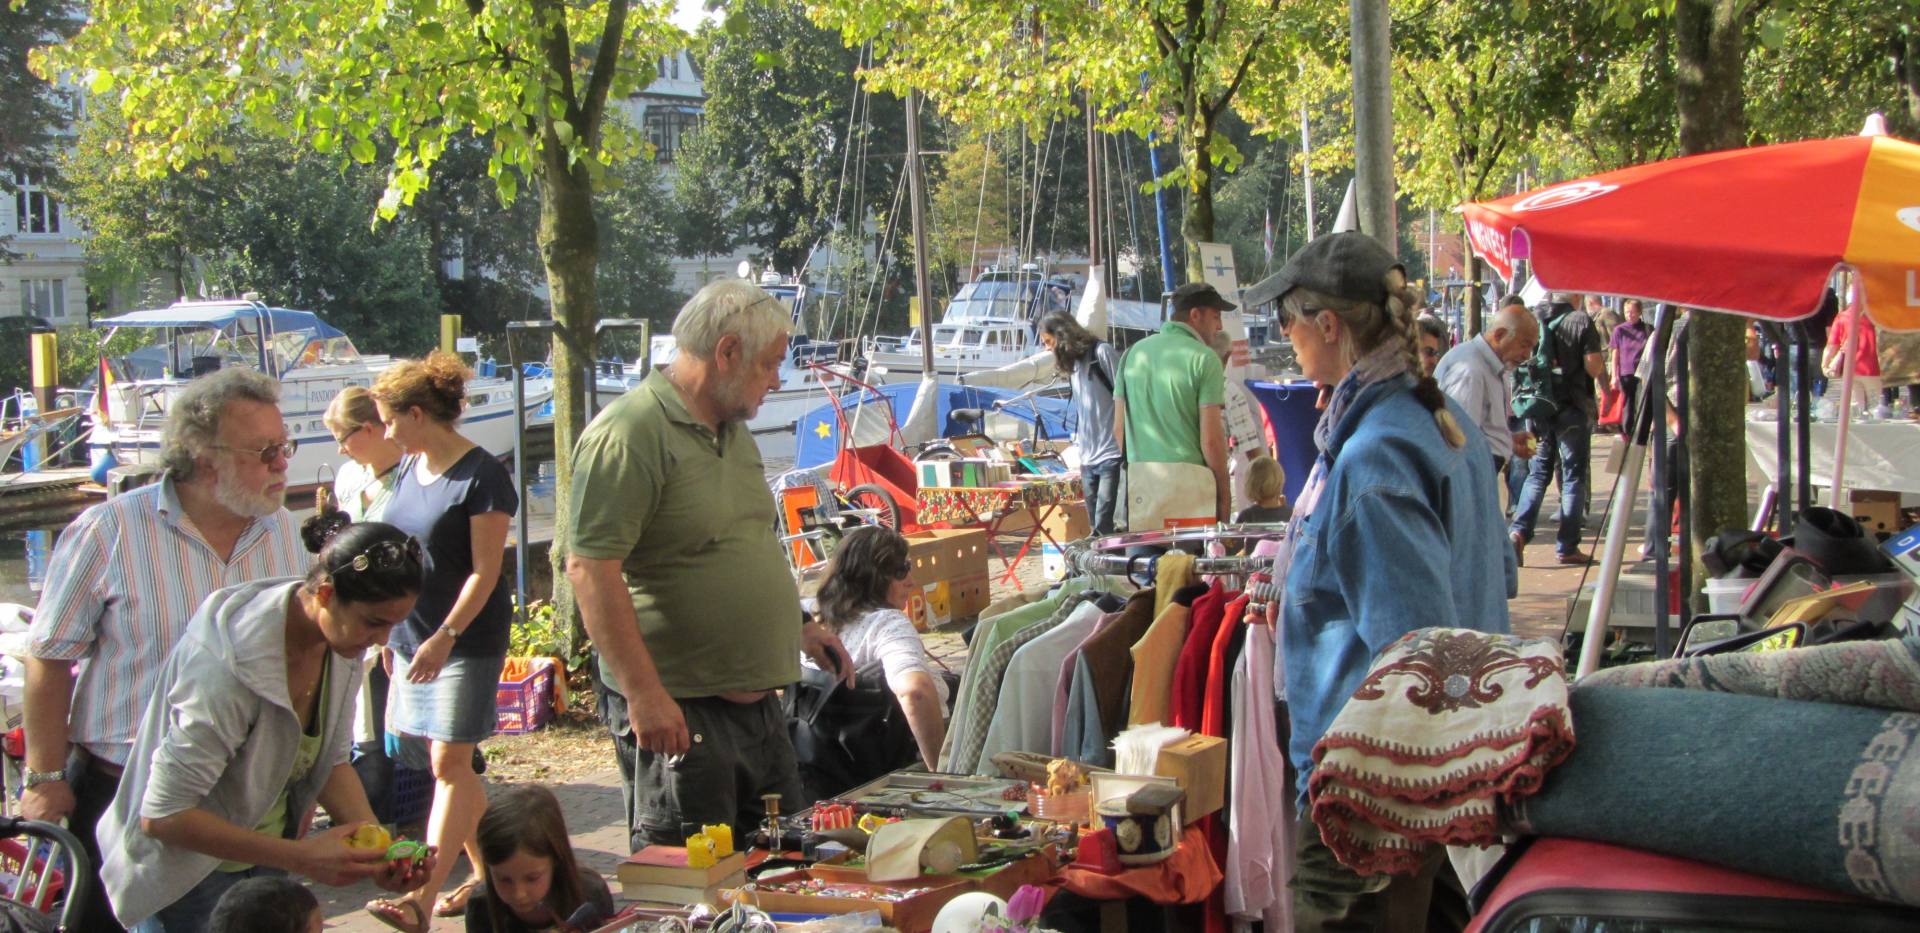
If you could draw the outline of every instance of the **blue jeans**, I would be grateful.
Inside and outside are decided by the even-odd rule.
[[[203,933],[217,903],[227,890],[242,881],[254,877],[284,877],[288,873],[276,868],[256,866],[245,870],[231,872],[215,870],[174,902],[132,928],[131,933]]]
[[[1122,460],[1114,459],[1103,463],[1083,467],[1081,473],[1090,525],[1095,535],[1109,535],[1115,533],[1114,515],[1117,501]]]
[[[1559,412],[1551,422],[1536,426],[1538,446],[1510,528],[1526,542],[1532,540],[1539,510],[1557,466],[1561,496],[1559,528],[1556,537],[1556,553],[1564,556],[1578,550],[1583,531],[1591,431],[1587,414],[1577,407],[1568,407]]]

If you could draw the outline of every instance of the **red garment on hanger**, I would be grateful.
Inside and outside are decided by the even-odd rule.
[[[1227,594],[1220,583],[1214,582],[1206,593],[1194,600],[1190,629],[1175,667],[1170,710],[1171,725],[1198,732],[1202,721],[1208,669],[1211,659],[1212,643],[1224,617]]]
[[[1210,647],[1200,732],[1207,735],[1226,738],[1228,734],[1227,716],[1229,711],[1231,670],[1230,650],[1236,630],[1241,623],[1250,598],[1243,594],[1231,593],[1220,624]]]

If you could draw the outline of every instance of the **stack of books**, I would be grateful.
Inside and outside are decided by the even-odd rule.
[[[688,865],[687,850],[683,847],[651,845],[633,854],[617,867],[616,876],[624,899],[683,905],[699,903],[718,904],[718,891],[744,886],[749,860],[746,853],[736,851],[718,859],[711,867],[692,867]]]

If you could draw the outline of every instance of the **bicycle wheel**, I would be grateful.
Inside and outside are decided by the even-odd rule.
[[[874,510],[874,523],[890,529],[898,530],[899,525],[899,514],[898,507],[892,494],[877,484],[859,484],[847,491],[844,496],[849,508]]]

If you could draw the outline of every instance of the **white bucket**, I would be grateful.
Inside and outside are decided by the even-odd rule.
[[[1703,592],[1707,598],[1710,614],[1733,614],[1739,612],[1747,589],[1758,581],[1751,578],[1717,578],[1705,580]]]

